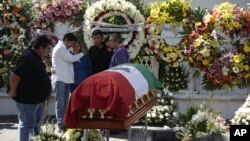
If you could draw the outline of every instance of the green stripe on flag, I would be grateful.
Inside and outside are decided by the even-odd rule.
[[[138,69],[136,70],[139,70],[143,76],[144,76],[148,83],[149,89],[149,90],[152,89],[156,88],[159,89],[163,88],[160,82],[156,78],[154,75],[154,74],[151,73],[150,70],[147,69],[144,65],[140,64],[134,64],[128,63],[126,64],[122,64],[125,65],[132,66],[136,68]]]

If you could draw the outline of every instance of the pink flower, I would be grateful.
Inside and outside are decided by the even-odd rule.
[[[52,31],[52,30],[49,26],[46,30],[50,32]]]
[[[38,19],[43,20],[41,19],[45,19],[44,18],[43,14],[39,14]]]
[[[65,16],[65,11],[63,10],[60,11],[61,16]]]
[[[39,4],[37,2],[34,6],[35,9],[38,9],[39,8]]]
[[[58,11],[56,11],[54,12],[55,16],[60,16],[60,12]]]
[[[68,8],[65,10],[65,12],[67,16],[71,16],[72,14],[72,10]]]
[[[58,6],[58,2],[57,4],[56,2],[51,5],[55,8]]]
[[[77,14],[81,11],[77,8],[74,9],[74,14]]]
[[[55,11],[55,7],[51,6],[48,8],[49,13],[50,12],[51,12]]]
[[[39,27],[40,25],[40,23],[39,22],[35,22],[34,27]]]
[[[5,56],[9,54],[10,52],[10,50],[8,49],[4,49],[3,53],[4,55]]]
[[[51,13],[47,11],[45,13],[46,17],[52,17]]]

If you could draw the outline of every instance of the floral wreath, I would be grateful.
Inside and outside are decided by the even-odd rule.
[[[203,88],[207,90],[213,90],[225,88],[229,90],[236,86],[242,88],[246,87],[249,82],[250,75],[249,74],[249,68],[250,64],[248,60],[249,60],[250,48],[249,36],[250,31],[249,29],[250,13],[244,9],[240,8],[236,4],[232,4],[227,2],[214,6],[213,11],[204,16],[203,24],[203,28],[198,28],[190,34],[185,38],[183,43],[186,48],[186,55],[190,64],[196,67],[205,72],[203,79]]]
[[[84,16],[85,21],[84,26],[85,26],[84,35],[84,39],[87,46],[90,47],[93,43],[93,41],[91,37],[91,34],[93,30],[98,28],[98,25],[94,25],[91,23],[98,23],[102,22],[103,19],[112,16],[120,16],[124,18],[128,25],[135,24],[140,24],[145,22],[144,18],[141,14],[132,3],[128,2],[124,0],[119,0],[115,1],[111,0],[100,0],[102,1],[98,1],[88,8]],[[145,35],[143,30],[141,31],[133,31],[128,34],[128,38],[123,42],[128,49],[130,56],[131,59],[135,58],[143,44]]]
[[[81,25],[81,22],[83,19],[81,11],[82,1],[78,0],[68,1],[69,0],[55,1],[50,1],[46,0],[46,1],[38,3],[35,6],[34,4],[34,9],[35,17],[36,17],[30,24],[31,31],[35,30],[36,29],[42,29],[47,31],[52,32],[54,27],[53,26],[55,22],[67,23],[71,24],[75,26]],[[52,40],[52,43],[54,44],[57,42],[54,40]]]
[[[15,65],[16,62],[20,56],[22,52],[28,45],[27,40],[24,35],[27,22],[29,22],[31,16],[29,10],[31,3],[27,2],[28,3],[22,4],[20,1],[16,2],[8,0],[0,0],[0,88],[5,88],[8,84],[9,75],[10,71]]]

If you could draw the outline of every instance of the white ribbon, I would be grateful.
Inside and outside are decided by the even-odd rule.
[[[0,25],[0,30],[4,29],[5,28],[13,28],[18,26],[18,24],[19,23],[15,22],[13,23],[12,23],[8,25]]]
[[[8,36],[7,35],[3,35],[0,39],[0,42],[3,43],[8,41]]]
[[[35,31],[38,35],[42,35],[55,36],[57,37],[58,35],[55,34],[55,33],[44,30],[40,29],[36,29]]]

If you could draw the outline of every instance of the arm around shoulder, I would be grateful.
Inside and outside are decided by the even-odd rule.
[[[69,51],[65,49],[61,49],[59,52],[60,57],[64,60],[68,62],[74,62],[80,59],[80,58],[84,56],[84,53],[83,52],[76,54],[71,54]]]

